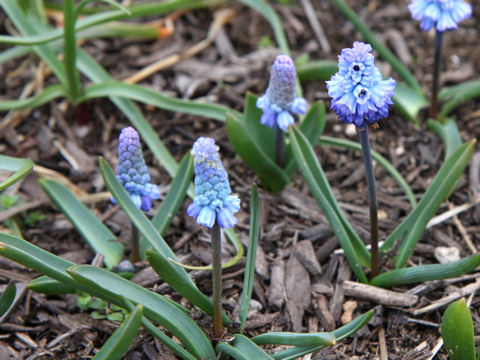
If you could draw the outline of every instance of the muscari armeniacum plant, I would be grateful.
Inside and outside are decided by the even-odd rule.
[[[222,309],[221,305],[222,295],[222,283],[221,278],[222,274],[221,259],[221,228],[231,228],[239,221],[233,216],[240,208],[240,200],[238,196],[232,195],[227,173],[222,165],[218,151],[219,149],[212,138],[201,137],[193,144],[192,153],[194,160],[195,182],[195,197],[193,203],[187,208],[187,215],[194,217],[198,224],[210,229],[211,237],[212,261],[212,279],[214,311],[214,329],[215,337],[219,339],[222,334]]]
[[[388,116],[388,112],[396,83],[392,78],[384,80],[379,70],[374,63],[374,57],[371,53],[372,47],[368,44],[360,42],[355,42],[352,48],[343,49],[339,59],[339,71],[327,83],[328,94],[332,97],[331,107],[338,115],[341,122],[355,125],[360,139],[368,189],[368,197],[370,210],[371,238],[371,277],[377,276],[379,272],[378,245],[378,208],[376,195],[375,176],[372,161],[368,131],[368,124],[378,128],[378,121]]]
[[[160,199],[160,192],[158,186],[150,183],[150,175],[144,160],[138,133],[133,127],[126,127],[121,132],[119,136],[117,179],[127,192],[131,200],[137,207],[143,211],[148,212],[152,205],[152,201]],[[132,223],[132,261],[137,262],[140,258],[139,234],[137,229]],[[111,201],[116,204],[115,200],[112,196]]]
[[[262,110],[263,114],[260,121],[262,125],[275,129],[275,153],[276,162],[280,167],[284,167],[284,133],[294,122],[293,114],[305,114],[307,107],[307,101],[302,97],[296,97],[296,81],[297,77],[296,70],[293,60],[289,56],[283,55],[278,55],[272,65],[269,83],[265,94],[257,99],[256,106]]]
[[[420,21],[421,30],[428,31],[435,28],[434,51],[434,61],[433,78],[431,92],[431,102],[429,112],[429,117],[433,119],[437,119],[438,107],[438,92],[441,62],[441,57],[443,41],[443,35],[445,31],[458,29],[458,23],[470,17],[472,13],[472,6],[463,0],[413,0],[408,7],[413,18]]]

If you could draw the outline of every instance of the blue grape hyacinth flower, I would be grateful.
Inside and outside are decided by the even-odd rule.
[[[396,83],[392,78],[384,80],[379,70],[374,64],[374,57],[371,53],[372,49],[371,45],[360,42],[354,42],[353,48],[349,48],[343,49],[339,58],[339,70],[327,83],[328,94],[332,98],[331,107],[339,115],[339,119],[345,123],[352,123],[359,127],[364,127],[366,122],[372,124],[383,118],[387,117],[390,105],[393,103],[391,99]]]
[[[414,19],[421,21],[420,26],[422,30],[427,31],[434,27],[439,31],[452,30],[458,28],[458,23],[470,17],[472,13],[472,9],[471,5],[462,0],[413,0],[408,7]]]
[[[271,75],[266,93],[257,100],[256,106],[264,111],[260,123],[274,129],[276,125],[285,132],[290,125],[294,123],[294,119],[292,114],[305,114],[307,107],[307,103],[305,99],[300,97],[296,97],[296,71],[294,63],[292,59],[285,55],[279,55],[276,58],[272,67]]]
[[[195,184],[195,197],[193,203],[188,206],[187,213],[188,215],[195,218],[198,224],[207,227],[212,228],[216,220],[221,228],[231,228],[239,221],[233,216],[240,208],[240,199],[236,196],[231,194],[231,189],[228,180],[228,176],[221,162],[218,151],[219,149],[212,138],[200,137],[195,142],[192,149],[192,154],[194,158]]]
[[[119,162],[117,170],[117,178],[129,195],[134,204],[143,211],[149,211],[153,200],[160,198],[159,188],[155,185],[150,183],[150,176],[144,161],[138,134],[136,130],[131,127],[126,127],[121,132],[119,136],[118,154],[119,158]],[[113,197],[111,202],[116,203]]]

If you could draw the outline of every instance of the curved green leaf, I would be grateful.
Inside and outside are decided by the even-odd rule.
[[[206,118],[224,121],[227,112],[233,112],[235,111],[225,106],[208,103],[203,103],[166,96],[156,91],[139,85],[112,81],[91,85],[86,87],[83,95],[77,99],[78,103],[91,99],[113,96],[137,101],[145,103],[167,110],[174,112],[178,112],[201,116]]]
[[[250,208],[250,222],[249,239],[243,286],[240,304],[239,318],[240,320],[240,327],[243,331],[245,325],[250,304],[253,286],[255,270],[256,250],[257,252],[260,228],[260,206],[257,186],[253,185],[251,189]]]
[[[11,110],[29,108],[33,108],[38,107],[60,97],[66,97],[67,95],[65,88],[61,85],[52,85],[46,88],[38,94],[28,98],[23,99],[9,100],[4,100],[0,101],[0,111],[7,111]]]
[[[290,127],[290,138],[293,150],[299,167],[309,187],[310,191],[323,211],[329,222],[345,253],[350,265],[360,281],[367,282],[366,276],[362,269],[362,265],[368,267],[370,263],[369,259],[370,255],[364,244],[358,235],[353,229],[340,208],[334,196],[331,188],[313,149],[300,131],[294,127]]]
[[[127,351],[130,345],[136,336],[141,323],[143,312],[143,305],[137,305],[133,311],[127,316],[121,326],[117,328],[93,359],[96,360],[120,360]]]
[[[384,288],[388,288],[399,285],[435,280],[439,280],[456,277],[470,272],[480,265],[480,254],[475,254],[475,255],[454,262],[442,264],[438,264],[422,265],[394,270],[383,273],[373,278],[369,283],[372,285]]]
[[[15,172],[6,179],[0,182],[0,191],[5,189],[24,178],[33,170],[34,164],[32,160],[28,159],[23,159],[11,157],[10,156],[0,155],[0,170],[9,171]]]
[[[441,123],[432,119],[428,119],[427,124],[428,128],[436,132],[441,138],[445,146],[445,161],[462,145],[462,140],[456,123],[454,119],[448,118],[450,119],[445,119],[445,123]]]
[[[144,306],[144,313],[148,318],[157,322],[164,327],[181,341],[188,351],[202,359],[215,360],[215,355],[211,346],[207,338],[200,328],[178,307],[179,305],[168,299],[106,270],[88,265],[78,265],[69,269],[68,272],[74,279],[85,286],[98,292],[102,291],[108,294],[110,298],[119,297],[123,297],[131,301],[135,304],[140,304]]]
[[[331,333],[336,339],[337,342],[342,340],[354,334],[361,328],[366,325],[375,312],[371,310],[366,313],[358,317],[349,323],[335,330]],[[322,345],[320,346],[296,346],[292,348],[279,352],[273,355],[273,358],[277,360],[293,360],[310,353],[320,350],[326,346]]]
[[[328,60],[319,60],[315,61],[308,61],[304,63],[300,64],[296,67],[298,77],[300,82],[316,80],[330,80],[331,76],[338,72],[338,64],[336,61]]]
[[[16,293],[16,286],[14,282],[10,282],[3,292],[0,296],[0,317],[2,317],[8,310],[12,304],[15,299]]]
[[[94,214],[63,185],[53,180],[40,179],[39,182],[42,188],[48,196],[59,208],[72,223],[76,229],[89,244],[95,252],[104,256],[105,265],[110,269],[118,265],[123,256],[123,245],[116,241],[115,235],[102,223],[98,219]]]
[[[424,96],[421,87],[415,78],[415,77],[401,61],[380,41],[376,38],[374,34],[355,13],[343,0],[330,0],[334,3],[347,19],[351,21],[355,27],[363,36],[367,42],[371,44],[373,48],[377,51],[382,58],[387,61],[398,74],[404,79],[406,83],[418,93],[418,96]]]
[[[475,343],[473,322],[469,309],[463,298],[449,305],[443,316],[441,330],[444,345],[450,360],[471,360],[475,359]]]
[[[393,101],[395,108],[411,122],[416,125],[420,127],[420,123],[417,118],[418,115],[421,110],[429,105],[429,103],[424,96],[419,96],[418,92],[410,87],[403,83],[397,82],[394,92]]]
[[[336,337],[331,333],[324,332],[322,333],[314,333],[302,334],[290,332],[269,332],[253,337],[252,341],[259,345],[272,344],[281,345],[304,346],[312,346],[314,347],[321,346],[325,347],[336,343]]]
[[[404,178],[388,160],[375,150],[372,150],[372,156],[374,160],[375,160],[388,171],[397,183],[404,191],[412,206],[415,207],[417,203],[415,196],[412,190]],[[336,138],[325,136],[320,136],[319,143],[322,145],[327,145],[341,147],[358,151],[361,151],[361,145],[357,142]]]
[[[480,96],[480,80],[472,80],[460,84],[446,89],[439,93],[439,100],[446,101],[443,105],[438,118],[439,121],[443,121],[452,111],[460,105],[470,100]]]
[[[418,240],[425,229],[427,223],[434,214],[450,192],[462,174],[472,155],[475,147],[476,140],[472,140],[461,146],[442,166],[427,190],[421,201],[393,232],[389,235],[380,249],[384,253],[390,250],[394,245],[396,241],[401,241],[397,255],[394,260],[396,269],[403,267],[408,259],[411,255]]]
[[[31,290],[40,293],[51,295],[55,295],[71,293],[75,293],[75,288],[70,286],[66,286],[65,284],[61,282],[44,275],[38,277],[31,281],[27,286]]]
[[[225,343],[219,343],[216,347],[217,352],[222,352],[231,356],[237,360],[272,360],[273,358],[256,345],[253,341],[242,335],[236,334],[232,343],[232,345]]]

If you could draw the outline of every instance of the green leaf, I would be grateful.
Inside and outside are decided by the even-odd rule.
[[[122,258],[124,248],[122,244],[116,241],[115,235],[106,227],[101,223],[95,215],[64,186],[53,180],[40,179],[39,182],[45,192],[48,196],[70,220],[77,230],[97,254],[103,255],[106,266],[110,269],[118,265]]]
[[[0,111],[7,111],[11,110],[29,108],[33,108],[38,107],[47,103],[57,98],[62,97],[66,97],[67,95],[65,88],[61,85],[50,85],[38,94],[24,99],[6,100],[2,100],[0,103]]]
[[[250,223],[249,240],[245,270],[243,287],[240,304],[239,318],[240,320],[240,329],[244,329],[250,304],[253,286],[255,270],[256,250],[257,252],[260,228],[260,207],[257,186],[253,185],[251,189],[250,208]]]
[[[290,181],[286,173],[279,167],[275,163],[262,149],[258,143],[254,142],[255,135],[250,132],[247,126],[247,119],[233,114],[227,114],[226,128],[229,139],[236,152],[243,160],[259,177],[263,185],[268,189],[274,192],[282,190]]]
[[[217,352],[222,352],[231,356],[237,360],[272,360],[273,358],[256,345],[253,341],[242,335],[236,334],[232,343],[232,346],[226,343],[219,343],[216,348]]]
[[[86,87],[83,95],[77,99],[78,103],[91,99],[113,96],[133,100],[152,105],[165,110],[190,114],[223,121],[227,112],[236,112],[233,110],[221,105],[206,103],[202,103],[189,100],[185,100],[164,95],[156,91],[139,85],[121,82],[109,81],[91,85]]]
[[[470,100],[480,96],[480,80],[472,80],[460,84],[446,89],[439,93],[439,100],[446,101],[443,105],[439,115],[438,120],[442,122],[453,110],[462,104]]]
[[[389,161],[379,153],[372,149],[372,155],[373,159],[377,161],[392,176],[397,183],[403,190],[408,198],[412,206],[415,207],[417,204],[416,198],[412,190],[405,179],[403,177]],[[361,152],[361,145],[357,142],[336,138],[325,136],[320,136],[319,143],[322,145],[328,145],[332,146],[341,147],[354,150]]]
[[[394,258],[395,268],[399,268],[403,267],[412,253],[418,240],[423,233],[427,223],[433,216],[441,204],[445,199],[462,174],[472,155],[475,147],[476,140],[471,140],[459,148],[442,166],[427,190],[421,201],[393,232],[389,235],[380,249],[384,253],[390,250],[397,241],[401,241],[396,257]]]
[[[23,159],[11,157],[10,156],[0,155],[0,170],[9,171],[15,172],[6,179],[0,182],[0,191],[5,189],[24,178],[30,173],[33,169],[34,164],[32,160],[28,159]]]
[[[143,313],[143,305],[137,305],[133,311],[128,315],[120,327],[117,328],[93,359],[98,360],[120,360],[127,351],[130,345],[136,336],[140,326]]]
[[[331,0],[348,20],[350,20],[355,27],[379,54],[384,60],[388,62],[397,73],[403,78],[406,83],[418,93],[418,96],[424,96],[421,87],[415,78],[415,77],[408,69],[381,41],[377,39],[373,32],[371,31],[354,11],[342,0]]]
[[[449,158],[462,144],[462,140],[460,135],[459,130],[454,119],[451,118],[447,119],[446,118],[444,123],[439,122],[432,119],[428,119],[427,124],[429,130],[433,130],[439,135],[443,142],[445,146],[445,160]]]
[[[308,61],[304,63],[300,64],[296,67],[298,77],[300,82],[317,80],[321,80],[325,81],[330,79],[338,70],[338,64],[336,61],[326,60],[318,60],[316,61]]]
[[[370,282],[370,284],[376,286],[384,288],[388,288],[399,285],[435,280],[439,280],[456,277],[470,272],[480,265],[480,254],[477,254],[451,263],[439,264],[423,265],[406,268],[398,269],[386,272],[375,277]]]
[[[448,356],[452,360],[471,360],[475,359],[475,344],[473,323],[469,308],[463,298],[449,305],[443,316],[442,321],[441,333]]]
[[[336,344],[336,338],[332,333],[324,332],[304,334],[300,334],[292,332],[269,332],[253,337],[252,341],[259,345],[273,344],[278,345],[305,346],[315,347],[320,346],[326,347],[327,346]]]
[[[420,111],[424,108],[429,105],[429,103],[424,96],[419,96],[419,93],[410,87],[403,83],[397,82],[394,92],[393,101],[395,108],[411,122],[416,125],[420,127],[420,123],[417,118]]]
[[[61,282],[44,275],[43,275],[31,281],[27,286],[31,290],[36,292],[45,294],[50,295],[55,295],[71,293],[75,293],[75,288],[71,286],[67,286]]]
[[[362,265],[368,267],[370,263],[368,251],[360,238],[353,229],[340,208],[334,196],[331,188],[318,160],[314,151],[303,134],[294,127],[290,127],[290,138],[293,150],[300,170],[313,196],[323,211],[329,222],[345,253],[350,265],[360,281],[367,282],[366,276],[362,269]]]
[[[151,221],[153,225],[162,236],[163,236],[170,225],[175,215],[181,206],[185,198],[187,190],[191,182],[193,171],[193,156],[189,153],[184,157],[179,166],[178,170],[171,183],[167,194],[163,200],[161,205]],[[143,235],[140,240],[140,244],[145,244],[146,240]],[[141,253],[144,254],[145,249],[142,249]]]
[[[0,317],[2,317],[8,310],[12,304],[15,299],[16,293],[16,286],[14,282],[10,282],[3,292],[0,296]]]
[[[75,280],[94,291],[107,293],[110,298],[124,297],[135,304],[140,304],[144,306],[144,312],[147,317],[163,326],[181,341],[188,351],[202,359],[214,360],[215,358],[212,347],[207,338],[200,328],[180,309],[178,304],[160,295],[146,289],[117,275],[102,269],[88,265],[78,265],[69,269],[68,272]]]
[[[375,312],[371,310],[366,313],[358,317],[351,322],[335,330],[331,333],[336,339],[337,342],[342,340],[354,334],[361,328],[366,325]],[[307,354],[320,350],[325,347],[323,344],[319,346],[296,346],[292,348],[279,352],[273,355],[273,358],[277,360],[291,360],[296,359]]]

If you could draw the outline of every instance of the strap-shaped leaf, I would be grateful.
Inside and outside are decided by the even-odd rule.
[[[331,333],[336,339],[337,342],[342,340],[354,334],[361,328],[367,324],[367,323],[373,315],[375,311],[371,310],[366,313],[358,317],[349,323],[335,330]],[[296,346],[292,348],[276,353],[272,357],[277,360],[293,360],[310,353],[320,350],[326,346],[321,345],[319,346]]]
[[[377,276],[370,281],[370,284],[384,288],[388,288],[399,285],[435,280],[439,280],[456,277],[470,272],[480,265],[480,254],[477,254],[451,263],[423,265],[399,269],[394,270],[383,273]]]
[[[461,299],[449,305],[443,316],[441,330],[442,338],[450,360],[471,360],[475,359],[475,343],[473,323],[469,308],[463,299]]]
[[[38,94],[24,99],[6,100],[2,100],[0,103],[0,111],[6,111],[18,109],[29,108],[33,108],[38,107],[60,97],[66,97],[67,95],[65,88],[61,85],[58,84],[49,86],[42,91]]]
[[[329,222],[340,244],[344,250],[348,261],[360,281],[367,282],[366,276],[361,266],[369,267],[369,253],[365,246],[346,218],[335,199],[331,188],[313,149],[302,133],[294,127],[291,127],[290,134],[290,138],[292,146],[298,165],[303,176],[309,187],[310,191],[323,211]]]
[[[255,268],[256,253],[258,245],[260,229],[260,206],[257,186],[253,185],[251,189],[250,206],[250,224],[249,239],[243,286],[241,298],[239,315],[240,323],[240,327],[243,331],[245,325],[250,304],[254,280]]]
[[[160,295],[148,290],[109,271],[88,265],[78,265],[69,269],[68,272],[75,280],[87,287],[95,291],[107,293],[110,298],[122,297],[127,299],[135,304],[140,304],[144,306],[144,312],[147,317],[163,326],[171,333],[179,339],[189,352],[202,359],[214,360],[216,358],[211,345],[203,331],[193,322],[185,312],[180,309],[178,304]]]
[[[460,105],[470,100],[480,96],[480,80],[472,80],[451,87],[444,90],[439,93],[439,99],[445,101],[446,101],[443,106],[438,117],[438,121],[443,121],[452,111]]]
[[[298,77],[300,82],[316,80],[330,80],[331,76],[338,72],[338,64],[336,61],[328,60],[317,60],[315,61],[308,61],[298,65],[296,68]]]
[[[118,265],[123,255],[123,245],[116,241],[115,235],[104,225],[98,219],[94,214],[63,185],[53,180],[41,179],[39,182],[45,192],[49,197],[67,217],[72,223],[76,229],[89,244],[95,252],[104,256],[105,263],[110,269]]]
[[[219,343],[216,348],[217,352],[221,352],[229,355],[237,360],[272,360],[273,358],[259,347],[253,341],[242,335],[236,334],[232,343],[232,345],[225,343]]]
[[[394,92],[393,100],[394,106],[398,111],[402,113],[409,121],[418,126],[420,126],[420,123],[417,118],[419,111],[428,106],[428,102],[424,96],[419,96],[418,92],[413,89],[405,84],[400,82],[397,82]]]
[[[28,159],[23,159],[11,157],[10,156],[0,155],[0,170],[9,171],[15,172],[6,179],[0,182],[0,191],[4,190],[15,183],[26,177],[33,169],[34,164],[32,160]]]
[[[65,284],[61,282],[44,275],[38,277],[31,281],[27,286],[31,290],[40,293],[51,295],[55,295],[71,293],[75,293],[75,288],[70,286],[66,286]]]
[[[389,235],[380,249],[383,252],[389,251],[397,241],[401,241],[396,257],[394,258],[395,268],[399,268],[403,267],[411,255],[418,240],[423,233],[427,223],[436,212],[439,207],[449,194],[456,183],[462,174],[470,159],[474,151],[476,140],[471,140],[459,148],[442,166],[427,190],[421,201],[393,232]]]
[[[6,313],[12,304],[15,299],[16,293],[16,287],[14,282],[10,282],[3,292],[0,296],[0,318]]]
[[[136,336],[141,323],[143,312],[143,305],[137,305],[133,311],[127,316],[121,326],[117,328],[93,359],[96,360],[120,360],[127,351],[130,345]]]
[[[455,119],[449,118],[442,123],[438,121],[432,119],[428,119],[427,123],[428,129],[435,131],[439,135],[443,142],[445,146],[445,161],[462,145],[462,140]]]
[[[309,346],[313,347],[334,345],[336,342],[335,336],[331,333],[326,332],[303,334],[296,333],[290,332],[269,332],[253,337],[252,341],[259,345],[272,344],[280,345],[303,346]]]

